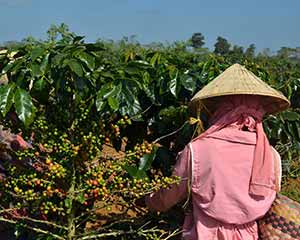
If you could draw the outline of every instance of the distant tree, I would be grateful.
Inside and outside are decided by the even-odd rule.
[[[187,45],[188,45],[186,41],[173,41],[175,42],[168,47],[174,48],[175,51],[186,51],[187,49]]]
[[[238,56],[242,56],[244,53],[243,47],[242,46],[234,45],[232,51],[231,49],[230,53]]]
[[[143,45],[145,46],[143,47],[148,48],[157,50],[164,49],[164,47],[165,47],[163,43],[159,42],[152,42],[148,44]]]
[[[272,54],[272,52],[270,48],[264,48],[261,53],[262,55],[266,57],[270,57]]]
[[[137,44],[138,43],[137,36],[136,34],[132,34],[134,35],[127,36],[123,36],[121,40],[122,41],[126,42],[127,43]]]
[[[138,36],[135,34],[129,36],[129,41],[130,43],[139,45],[140,43],[138,41]]]
[[[62,24],[58,26],[56,25],[51,25],[47,32],[49,42],[50,41],[54,41],[59,39],[59,38],[64,40],[64,42],[67,42],[72,41],[72,40],[75,36],[76,35],[72,32],[70,32],[68,25],[64,23],[62,23]]]
[[[295,51],[296,49],[296,55],[297,59],[300,59],[300,47],[296,47]]]
[[[296,48],[282,47],[281,46],[280,50],[277,51],[277,56],[281,58],[286,59],[295,60],[300,59],[300,48],[298,47]]]
[[[22,43],[25,45],[32,45],[37,44],[43,42],[43,40],[38,40],[32,36],[29,36],[27,37],[23,39],[22,38]]]
[[[215,46],[214,53],[222,55],[224,55],[228,54],[230,50],[230,46],[231,46],[229,42],[224,38],[219,36],[217,39],[217,40],[214,46]]]
[[[245,56],[244,55],[244,50],[242,46],[234,45],[232,49],[230,50],[228,55],[229,59],[233,62],[240,63],[242,63]]]
[[[265,48],[259,52],[258,53],[256,57],[258,60],[267,60],[270,56],[271,58],[271,50],[269,48]]]
[[[203,37],[202,33],[198,33],[200,32],[196,33],[193,34],[191,40],[190,38],[191,46],[196,49],[201,48],[203,47],[205,43],[204,40],[204,35]]]
[[[281,47],[280,50],[277,51],[277,56],[281,58],[289,58],[292,51],[292,49],[287,47]]]
[[[24,45],[22,42],[18,41],[7,41],[5,42],[1,45],[2,50],[3,49],[6,49],[17,48]]]
[[[250,58],[254,58],[255,54],[255,48],[256,50],[255,44],[250,44],[248,48],[246,49],[245,54],[246,57],[252,59]]]

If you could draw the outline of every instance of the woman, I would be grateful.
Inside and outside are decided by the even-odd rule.
[[[270,207],[280,186],[281,171],[279,154],[270,146],[262,126],[262,119],[265,114],[281,111],[289,106],[289,101],[280,93],[269,86],[242,66],[236,64],[230,67],[196,94],[192,100],[193,106],[200,102],[214,113],[210,118],[210,126],[207,131],[191,141],[179,155],[173,174],[182,178],[179,185],[175,185],[168,189],[163,189],[146,197],[145,201],[147,206],[151,209],[159,211],[165,211],[180,201],[185,200],[190,194],[192,210],[185,218],[182,237],[186,240],[196,240],[200,239],[211,240],[254,240],[258,239],[258,232],[256,220],[264,215]]]

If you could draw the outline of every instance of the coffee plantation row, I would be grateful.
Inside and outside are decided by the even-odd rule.
[[[55,38],[44,41],[32,41],[15,48],[2,51],[0,55],[0,71],[3,79],[7,78],[0,87],[1,135],[0,221],[15,229],[16,235],[37,239],[146,239],[175,239],[179,237],[182,211],[179,205],[167,213],[153,213],[135,204],[136,200],[151,192],[179,181],[170,175],[176,159],[176,153],[203,129],[198,116],[190,115],[188,104],[193,95],[206,84],[233,63],[239,62],[269,84],[284,93],[292,102],[291,108],[280,114],[268,116],[263,123],[271,143],[281,154],[283,161],[283,193],[296,200],[300,200],[299,178],[300,174],[300,63],[272,57],[236,58],[182,48],[176,45],[152,48],[126,42],[114,45],[106,42],[85,43],[84,38],[68,31]]]

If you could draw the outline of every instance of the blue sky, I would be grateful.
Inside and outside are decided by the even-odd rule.
[[[12,40],[20,40],[30,35],[39,38],[45,38],[47,29],[53,24],[66,23],[75,33],[86,36],[87,41],[94,41],[98,38],[119,40],[124,36],[137,35],[137,40],[143,43],[148,43],[153,41],[170,42],[177,40],[187,40],[195,32],[200,32],[205,36],[206,47],[212,48],[218,35],[228,39],[231,43],[246,46],[254,42],[259,50],[269,47],[274,51],[278,50],[281,46],[300,47],[300,0],[294,0],[208,0],[106,0],[8,0],[0,0],[0,42]]]

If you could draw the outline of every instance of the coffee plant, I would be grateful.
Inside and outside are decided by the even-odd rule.
[[[173,46],[153,49],[134,44],[123,42],[114,47],[105,42],[85,43],[83,37],[58,28],[48,41],[30,41],[16,49],[8,49],[0,54],[0,73],[9,80],[0,86],[1,136],[0,221],[14,226],[16,235],[37,239],[164,239],[177,238],[180,232],[178,228],[181,224],[180,206],[167,213],[152,213],[135,202],[150,192],[177,184],[179,179],[171,176],[176,154],[195,136],[202,125],[197,117],[201,117],[205,127],[205,116],[190,116],[187,106],[193,94],[218,75],[234,62],[229,58],[192,52]],[[300,67],[282,59],[239,59],[246,67],[272,86],[283,92],[292,102],[291,108],[279,114],[266,117],[264,126],[271,142],[282,155],[284,171],[284,194],[300,201],[299,181],[300,171],[300,118],[299,107]]]

